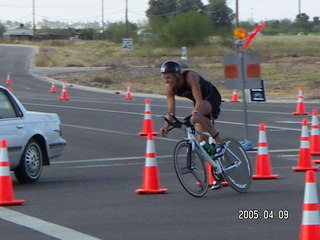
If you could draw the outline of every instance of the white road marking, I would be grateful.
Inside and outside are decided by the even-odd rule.
[[[269,152],[274,153],[289,152],[297,152],[300,150],[298,149],[279,149],[275,150],[269,150]]]
[[[290,154],[292,155],[286,154],[282,154],[284,155],[280,155],[280,157],[287,158],[296,158],[300,155],[296,154]]]
[[[301,121],[274,121],[278,123],[291,124],[301,124]]]
[[[83,129],[88,130],[102,132],[116,134],[132,136],[138,136],[140,135],[121,131],[117,131],[105,129],[97,128],[82,126],[70,124],[68,124],[63,123],[60,125],[70,127]],[[175,139],[160,137],[155,137],[155,139],[167,141],[171,141],[176,142],[180,140]]]
[[[120,114],[137,115],[142,116],[145,114],[143,113],[131,112],[102,109],[88,108],[82,107],[62,106],[61,106],[46,104],[26,103],[23,104],[25,104],[39,106],[43,106],[61,108],[73,109],[89,111],[106,112]],[[301,129],[299,128],[293,128],[281,127],[273,126],[269,125],[268,127],[267,125],[267,130],[274,131],[301,131]],[[243,123],[239,122],[233,122],[217,120],[216,123],[226,124],[243,126]],[[258,113],[268,113],[282,115],[287,115],[287,113],[281,112],[275,112],[255,111],[251,110],[247,112]],[[224,111],[233,111],[237,112],[240,111],[244,111],[242,110],[228,109],[224,109]],[[259,124],[248,124],[248,126],[253,127],[259,127]],[[164,115],[160,115],[152,114],[153,117],[161,117]],[[181,106],[181,108],[191,108],[189,107],[185,107]],[[112,133],[121,133],[116,131]],[[75,125],[67,125],[70,126],[77,126]],[[159,106],[163,106],[161,105],[156,105]],[[79,128],[82,126],[78,126]],[[111,132],[110,130],[107,131]],[[68,124],[63,124],[66,125]],[[82,127],[85,128],[87,127]],[[86,128],[89,129],[91,128]],[[168,140],[170,139],[165,139]]]
[[[120,114],[140,115],[142,116],[145,114],[143,113],[132,112],[120,111],[104,109],[89,108],[83,107],[78,107],[66,106],[62,106],[46,104],[42,104],[28,103],[23,103],[26,105],[32,105],[39,106],[50,107],[61,108],[70,109],[83,110],[87,111],[102,112],[108,112]]]
[[[63,161],[54,161],[51,163],[52,165],[59,164],[65,164],[82,163],[87,163],[100,162],[117,161],[137,160],[139,160],[145,159],[145,156],[135,156],[133,157],[124,157],[110,158],[92,159],[79,160]],[[171,158],[174,156],[172,155],[165,155],[161,156],[157,156],[157,158],[161,159],[162,158]]]
[[[81,164],[92,163],[89,165],[84,166],[80,166],[70,167],[73,168],[86,168],[105,167],[123,166],[132,165],[142,165],[143,163],[144,162],[136,163],[108,163],[106,162],[117,161],[124,161],[137,160],[141,160],[141,161],[145,159],[145,156],[134,156],[132,157],[123,157],[111,158],[89,159],[80,160],[58,161],[52,161],[51,164],[54,165]],[[288,155],[284,154],[278,155],[276,156],[285,157],[297,157],[299,149],[277,149],[275,150],[268,150],[269,153],[282,153],[297,152],[297,154]],[[157,154],[156,158],[159,159],[169,159],[173,158],[173,155],[166,155],[158,156]],[[255,151],[247,151],[247,154],[257,154],[257,153],[256,149]],[[94,163],[106,163],[104,164],[98,164],[94,165]],[[157,162],[161,164],[161,161]]]
[[[101,240],[101,239],[73,230],[69,228],[65,227],[46,221],[12,210],[0,206],[0,217],[4,220],[36,231],[55,238],[62,240],[68,240],[72,239],[81,240]]]
[[[111,167],[122,167],[125,165],[123,164],[102,164],[98,165],[93,165],[81,166],[69,167],[73,169],[78,169],[93,168]],[[140,163],[130,163],[128,164],[129,163],[125,164],[127,166],[142,165],[144,164]]]

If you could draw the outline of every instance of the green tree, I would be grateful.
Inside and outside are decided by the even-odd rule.
[[[204,14],[209,14],[212,22],[213,28],[217,29],[220,28],[229,28],[231,29],[234,16],[232,9],[230,9],[227,5],[226,0],[209,0],[209,3],[205,8]]]
[[[149,7],[147,11],[146,12],[147,18],[148,16],[149,21],[154,18],[167,18],[171,16],[177,16],[180,14],[185,13],[191,10],[197,11],[196,10],[203,7],[201,0],[178,0],[172,1],[174,0],[149,0]]]
[[[95,40],[99,39],[99,33],[97,29],[93,28],[88,28],[81,30],[81,34],[83,39],[86,40]]]
[[[157,33],[160,44],[163,45],[172,47],[191,46],[204,42],[209,35],[210,37],[211,31],[211,26],[209,18],[198,13],[194,11],[189,11],[189,12],[182,14],[177,17],[172,17],[168,19],[165,23],[159,26],[159,30]]]
[[[319,32],[320,30],[320,21],[319,17],[314,17],[312,23],[311,22],[312,26],[312,32]]]
[[[5,26],[0,23],[0,39],[3,39],[3,35],[6,30]]]
[[[118,22],[114,23],[109,23],[107,27],[103,34],[103,38],[105,38],[117,43],[121,43],[122,42],[122,38],[133,38],[137,36],[138,27],[137,24],[131,23],[125,24],[127,23],[121,22]]]
[[[270,20],[265,23],[267,23],[263,30],[263,34],[274,35],[280,34],[283,33],[291,33],[295,32],[295,29],[293,23],[290,19],[284,19],[280,20]],[[253,29],[255,28],[250,28]]]
[[[309,16],[307,14],[303,13],[296,15],[295,25],[300,31],[305,32],[307,33],[311,31],[312,25],[309,21]]]

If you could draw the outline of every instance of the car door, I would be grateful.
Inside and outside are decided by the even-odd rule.
[[[13,97],[9,94],[7,90],[3,88],[0,88],[0,139],[6,139],[8,144],[8,148],[9,158],[11,164],[11,168],[15,168],[19,164],[20,158],[23,148],[26,143],[26,139],[24,127],[24,122],[23,124],[24,118],[23,113],[19,106],[15,101]]]

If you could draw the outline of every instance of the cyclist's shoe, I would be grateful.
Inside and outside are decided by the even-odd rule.
[[[227,147],[227,143],[225,142],[223,143],[217,143],[216,146],[215,153],[213,157],[216,158],[220,157],[220,156],[224,155],[224,154],[226,151]]]
[[[220,181],[213,181],[213,185],[211,186],[211,190],[216,190],[222,188],[222,185]]]
[[[215,181],[214,179],[213,184],[213,186],[212,184],[211,190],[216,190],[222,188],[222,183],[221,183],[223,180],[224,179],[222,174],[221,173],[219,174],[213,173]]]

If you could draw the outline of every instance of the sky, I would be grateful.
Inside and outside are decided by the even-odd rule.
[[[145,12],[148,8],[148,1],[150,0],[0,0],[0,21],[3,22],[7,20],[16,21],[23,23],[33,21],[33,1],[35,8],[35,21],[42,21],[42,19],[46,19],[50,21],[73,22],[91,22],[95,21],[102,22],[102,2],[104,6],[103,13],[105,22],[112,22],[125,21],[125,17],[126,1],[128,2],[128,18],[130,22],[140,22],[146,20]],[[269,20],[282,19],[286,18],[294,20],[299,11],[299,2],[300,4],[301,13],[306,13],[311,19],[316,16],[320,16],[320,0],[238,0],[239,8],[239,20],[242,21],[252,20],[258,22]],[[228,6],[235,11],[236,0],[227,0]],[[203,0],[206,5],[209,1]]]

